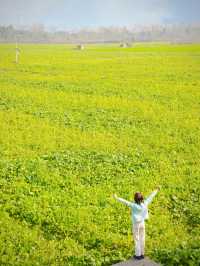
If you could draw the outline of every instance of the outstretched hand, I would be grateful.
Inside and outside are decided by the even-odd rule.
[[[113,198],[117,199],[115,198],[117,198],[117,194],[113,194]]]

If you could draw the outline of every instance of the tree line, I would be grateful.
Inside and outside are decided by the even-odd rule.
[[[77,30],[59,30],[51,31],[45,30],[44,25],[37,25],[30,27],[18,28],[12,25],[4,26],[0,26],[0,42],[3,43],[21,42],[22,43],[98,43],[121,42],[125,42],[129,43],[136,42],[150,42],[159,41],[179,43],[196,42],[200,42],[200,24],[185,25],[182,24],[178,25],[174,25],[136,26],[131,28],[125,27],[101,27],[93,29],[89,28],[85,28]]]

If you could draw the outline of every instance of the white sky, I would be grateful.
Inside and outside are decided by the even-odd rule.
[[[101,26],[130,26],[136,24],[147,25],[147,24],[170,23],[183,23],[200,22],[200,0],[0,0],[0,24],[6,25],[10,24],[19,25],[29,25],[37,23],[41,23],[48,27],[53,26],[60,28],[94,27]]]

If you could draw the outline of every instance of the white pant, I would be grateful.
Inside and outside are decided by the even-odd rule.
[[[145,225],[144,220],[143,222],[139,222],[134,224],[133,227],[133,235],[135,243],[135,255],[138,256],[144,255],[145,241]]]

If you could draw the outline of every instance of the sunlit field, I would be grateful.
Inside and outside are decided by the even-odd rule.
[[[120,48],[117,44],[109,45],[87,45],[82,52],[69,45],[20,45],[19,65],[15,63],[15,45],[4,45],[0,44],[0,201],[1,205],[0,218],[0,265],[83,265],[88,266],[109,265],[133,257],[134,250],[131,229],[130,210],[113,199],[113,192],[131,201],[134,192],[141,191],[147,196],[157,185],[163,186],[150,208],[150,218],[146,225],[146,253],[150,258],[165,265],[200,265],[200,213],[199,209],[200,203],[200,45],[148,44],[136,44],[129,48]]]

